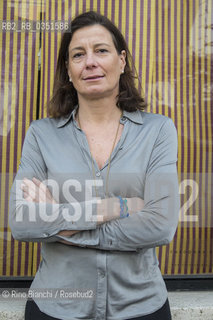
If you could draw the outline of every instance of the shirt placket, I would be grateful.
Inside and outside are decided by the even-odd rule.
[[[97,264],[97,270],[96,268],[97,276],[97,280],[96,303],[96,315],[95,320],[102,320],[106,319],[106,307],[107,293],[106,260],[106,255],[105,251],[97,250],[96,258]],[[87,141],[86,136],[78,127],[76,122],[74,122],[75,130],[76,137],[82,152],[84,158],[88,165],[88,169],[90,170],[91,174],[91,178],[93,179],[95,178],[95,182],[102,180],[104,184],[96,186],[98,197],[104,198],[105,194],[104,190],[105,182],[105,173],[104,175],[105,168],[99,169],[95,160],[94,162],[95,176],[93,178],[92,167],[92,161],[90,153],[89,146]]]
[[[102,320],[106,319],[107,299],[107,252],[101,250],[97,250],[97,256],[96,254],[97,264],[97,282],[96,305],[96,315],[95,320]],[[92,173],[93,180],[95,178],[95,182],[102,180],[104,184],[96,186],[97,192],[97,196],[101,198],[105,198],[107,168],[108,166],[108,160],[100,170],[95,159],[94,162],[95,176],[94,178]],[[88,144],[86,136],[83,131],[80,130],[76,122],[75,123],[75,130],[76,130],[75,134],[81,149],[84,157],[87,162],[90,171],[92,172],[92,162],[91,155]],[[122,146],[126,136],[127,132],[127,127],[126,129],[124,125],[124,131],[120,141],[116,147],[112,154],[111,161],[114,159],[118,151],[122,149]],[[123,117],[119,122],[123,124],[127,121]]]
[[[96,306],[96,320],[102,320],[106,319],[106,312],[107,294],[107,272],[106,268],[107,256],[106,252],[98,249],[97,254],[97,287]]]

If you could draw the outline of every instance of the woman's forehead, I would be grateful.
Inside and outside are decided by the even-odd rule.
[[[74,33],[69,45],[69,49],[71,49],[74,47],[78,46],[80,43],[81,47],[82,45],[90,43],[95,45],[97,43],[105,43],[111,46],[114,45],[111,33],[104,27],[100,25],[97,24],[95,25],[83,27],[74,32]]]

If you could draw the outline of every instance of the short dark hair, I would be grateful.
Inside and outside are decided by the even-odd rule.
[[[75,32],[81,28],[98,24],[104,27],[109,31],[118,54],[121,54],[122,49],[126,51],[126,61],[125,72],[121,75],[119,83],[119,92],[116,104],[121,110],[125,110],[131,112],[138,110],[144,110],[147,105],[144,99],[135,85],[135,78],[140,82],[137,76],[135,76],[136,72],[131,54],[130,53],[126,42],[123,36],[119,30],[109,19],[94,11],[89,11],[79,15],[71,22],[70,31],[65,33],[62,38],[59,52],[54,82],[52,99],[47,104],[49,116],[55,118],[68,116],[70,113],[78,103],[78,99],[77,92],[69,78],[67,70],[67,64],[69,57],[69,45]]]

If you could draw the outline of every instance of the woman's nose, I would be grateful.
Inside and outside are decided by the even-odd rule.
[[[96,67],[97,65],[96,57],[95,57],[93,53],[89,53],[91,54],[87,54],[86,57],[86,66],[87,68]]]

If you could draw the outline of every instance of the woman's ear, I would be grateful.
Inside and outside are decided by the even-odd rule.
[[[120,55],[121,63],[121,71],[123,71],[126,65],[126,51],[124,50],[122,50]]]

